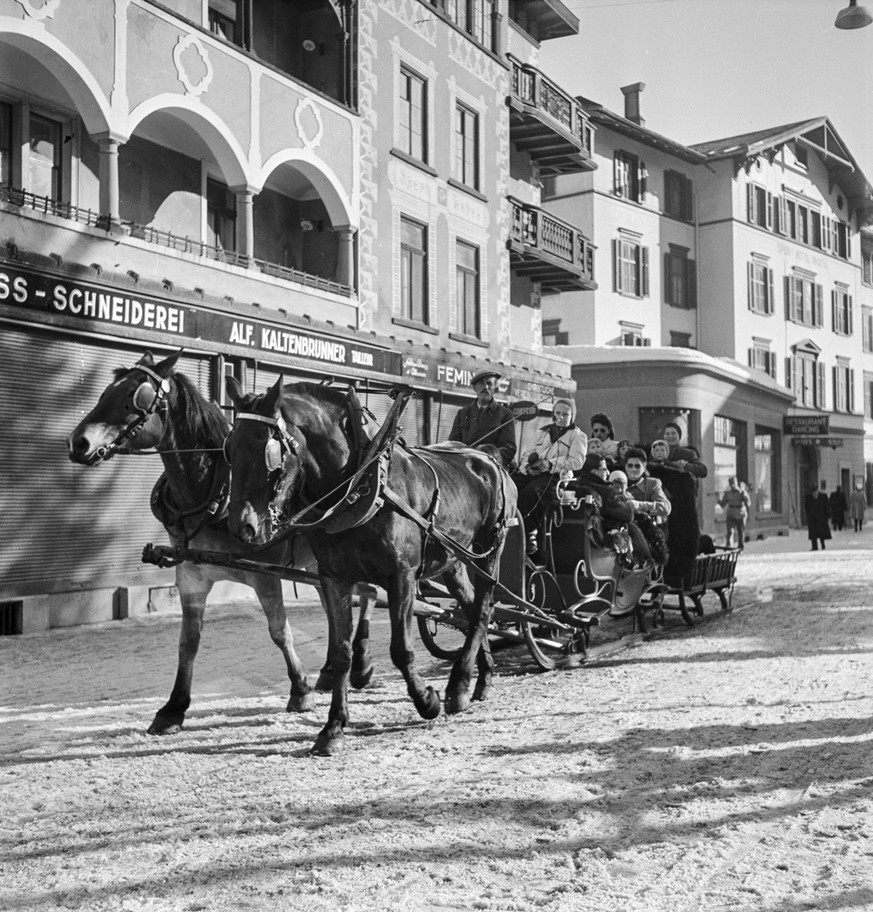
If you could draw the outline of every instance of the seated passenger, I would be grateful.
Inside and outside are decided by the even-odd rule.
[[[604,413],[597,413],[591,417],[591,437],[600,440],[603,452],[609,461],[615,461],[617,457],[617,452],[618,446],[614,438],[614,432],[611,419]]]
[[[626,459],[628,450],[632,448],[633,446],[632,442],[627,439],[622,439],[617,443],[616,458],[618,465],[623,465]]]
[[[583,466],[587,451],[587,436],[573,422],[576,407],[569,399],[557,399],[553,409],[553,421],[539,429],[533,448],[524,455],[518,473],[513,477],[519,490],[518,507],[525,521],[525,526],[529,533],[537,530],[545,516],[545,500],[548,489],[560,479],[568,480]]]
[[[608,527],[630,522],[633,518],[633,509],[623,497],[619,497],[609,484],[609,471],[605,458],[601,455],[589,453],[581,470],[577,472],[575,481],[570,484],[582,497],[589,492],[598,495],[601,501],[602,515]]]
[[[652,463],[665,464],[669,456],[669,446],[665,440],[661,439],[657,439],[650,445],[650,456],[649,458]]]
[[[665,525],[672,509],[672,505],[659,479],[649,476],[647,472],[647,460],[644,450],[632,447],[628,452],[625,464],[625,470],[627,474],[627,494],[636,513],[644,513],[652,517],[657,525]]]
[[[675,421],[666,422],[664,430],[664,438],[669,448],[667,464],[684,470],[698,478],[702,478],[708,476],[708,470],[705,464],[700,460],[698,452],[694,448],[681,446],[682,432],[681,426]]]

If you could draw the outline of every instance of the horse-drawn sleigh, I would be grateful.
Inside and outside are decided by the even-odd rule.
[[[171,696],[148,730],[160,734],[179,729],[189,704],[192,674],[208,591],[216,577],[227,576],[253,585],[267,614],[270,634],[284,654],[292,684],[288,710],[310,709],[312,691],[297,655],[282,601],[281,578],[318,585],[328,617],[329,656],[318,683],[333,690],[329,717],[313,748],[329,755],[340,745],[348,718],[347,685],[365,686],[369,679],[368,618],[378,586],[391,614],[391,657],[404,676],[412,701],[423,718],[464,710],[472,700],[486,699],[493,674],[490,638],[525,643],[541,668],[571,667],[584,661],[593,628],[608,619],[632,616],[638,629],[646,629],[646,615],[661,620],[670,593],[678,594],[686,621],[684,578],[695,584],[687,596],[699,612],[710,569],[695,577],[697,540],[691,559],[662,565],[651,556],[617,551],[602,536],[599,496],[589,490],[558,489],[546,514],[543,545],[535,560],[525,554],[526,537],[511,478],[492,456],[456,443],[407,448],[400,437],[400,419],[412,390],[400,390],[386,421],[373,436],[364,431],[364,412],[353,388],[278,383],[264,396],[247,395],[231,380],[228,390],[238,409],[234,427],[175,370],[173,356],[156,365],[148,354],[130,370],[120,370],[95,407],[69,437],[70,457],[86,466],[141,447],[154,447],[162,454],[167,480],[157,487],[152,506],[170,534],[172,546],[146,546],[143,560],[175,567],[183,611],[177,678]],[[414,616],[425,645],[435,655],[454,660],[443,702],[416,669],[411,633]],[[351,607],[355,591],[360,592],[361,616],[353,639]]]

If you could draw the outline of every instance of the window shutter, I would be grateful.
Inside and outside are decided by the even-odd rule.
[[[685,306],[689,309],[693,309],[697,307],[696,268],[696,262],[689,259],[685,261],[686,279],[686,299]]]
[[[768,352],[768,372],[773,379],[776,380],[776,355],[772,352]]]
[[[649,296],[649,249],[646,247],[640,247],[640,254],[641,278],[641,296],[645,297]]]
[[[647,184],[648,172],[644,161],[639,161],[638,172],[639,201],[644,203],[647,190]]]
[[[774,200],[773,194],[767,191],[766,196],[766,210],[765,214],[766,228],[771,231],[773,230]]]
[[[851,260],[851,256],[852,236],[848,224],[847,223],[846,230],[846,258]]]
[[[621,273],[619,255],[619,247],[620,241],[616,239],[612,239],[613,265],[613,269],[614,291],[619,292],[623,290],[621,286]]]
[[[853,299],[851,295],[846,295],[846,328],[849,335],[853,335]]]
[[[784,276],[785,298],[785,316],[787,320],[793,320],[792,280],[791,276]]]
[[[691,180],[687,178],[683,178],[682,209],[682,217],[688,220],[693,220],[693,184]]]
[[[753,283],[754,263],[748,261],[747,266],[747,284],[748,306],[749,310],[754,310],[754,288]]]
[[[794,390],[793,360],[792,357],[785,357],[785,386],[789,389]]]
[[[767,313],[771,314],[775,313],[774,273],[773,268],[765,268],[765,270],[768,286]],[[774,368],[774,377],[775,375],[775,366]]]
[[[752,183],[747,183],[747,221],[753,224],[756,222],[756,203],[755,188]]]
[[[813,321],[814,325],[819,327],[823,326],[823,287],[819,284],[814,284],[814,304]]]
[[[855,369],[847,369],[848,380],[847,399],[848,407],[848,411],[853,414],[855,410]]]
[[[620,159],[617,152],[614,157],[614,194],[620,195],[621,191],[621,180]]]
[[[788,222],[787,215],[787,203],[784,197],[779,197],[778,200],[779,213],[777,230],[781,235],[786,235]]]
[[[826,408],[826,368],[824,363],[820,361],[816,362],[817,376],[816,405],[820,408]]]
[[[672,258],[670,253],[664,253],[664,260],[663,268],[664,276],[664,299],[665,303],[672,305],[680,302],[673,301],[671,274],[671,260]]]
[[[832,290],[831,294],[832,312],[832,328],[835,333],[838,329],[837,298],[837,294],[836,290]]]

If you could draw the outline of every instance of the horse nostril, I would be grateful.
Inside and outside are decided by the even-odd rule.
[[[72,460],[86,455],[90,448],[90,444],[88,440],[85,436],[80,436],[68,441],[69,456]]]
[[[250,542],[254,539],[255,535],[255,530],[252,525],[248,523],[243,523],[241,530],[241,536],[242,540],[246,542]]]

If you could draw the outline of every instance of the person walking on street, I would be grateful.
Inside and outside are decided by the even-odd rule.
[[[816,551],[821,543],[821,549],[825,550],[825,541],[831,538],[829,523],[830,511],[828,497],[823,491],[819,492],[814,483],[804,501],[807,519],[808,537],[811,543],[811,550]]]
[[[449,439],[471,446],[481,447],[487,445],[495,446],[499,450],[505,466],[509,466],[516,454],[515,419],[513,412],[507,407],[496,402],[494,395],[502,375],[495,370],[483,370],[472,377],[471,384],[477,396],[476,401],[460,409],[455,416]]]
[[[842,490],[841,486],[837,485],[835,490],[829,495],[829,502],[832,528],[836,531],[842,531],[844,527],[848,505],[845,495]]]
[[[868,503],[863,488],[863,483],[859,481],[855,486],[855,490],[851,493],[849,501],[849,513],[854,525],[854,532],[858,532],[862,530]]]
[[[725,548],[732,548],[732,535],[735,529],[737,535],[737,546],[740,551],[744,551],[745,527],[751,505],[751,499],[745,484],[739,481],[734,475],[728,479],[729,486],[717,503],[725,510],[726,537]]]

